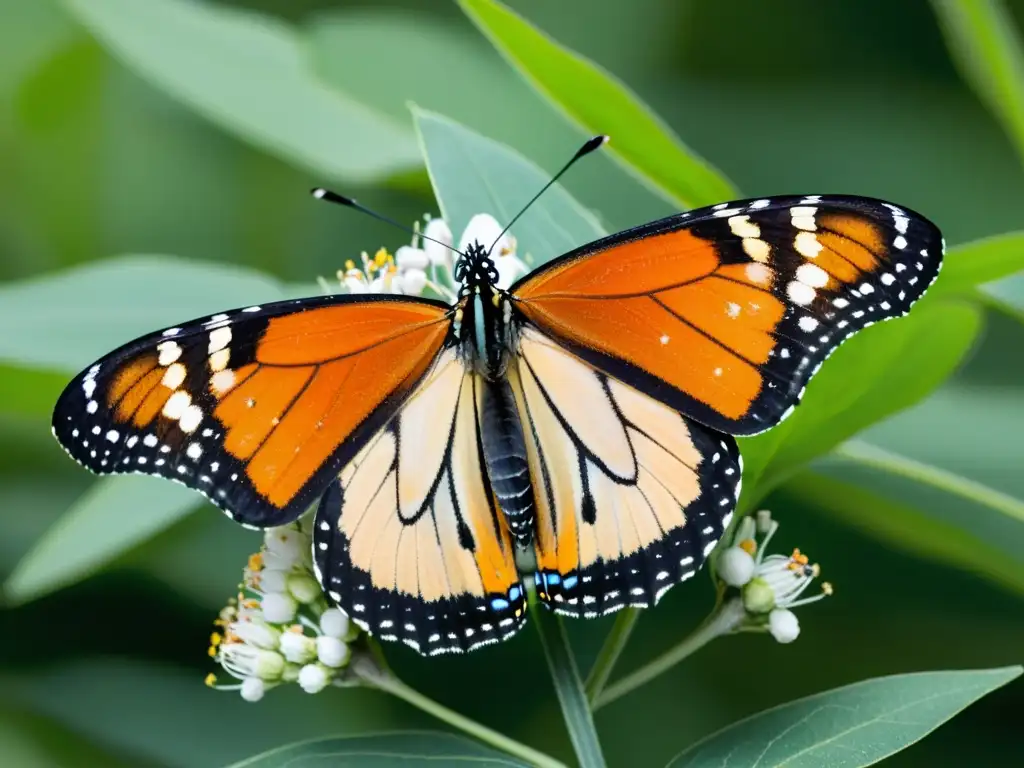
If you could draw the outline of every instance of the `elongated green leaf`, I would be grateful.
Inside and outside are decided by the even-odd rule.
[[[1024,275],[1018,275],[979,287],[979,293],[986,299],[986,304],[1024,323]]]
[[[439,764],[462,763],[483,768],[522,766],[526,764],[464,738],[440,732],[418,731],[399,731],[363,736],[336,737],[317,739],[284,746],[233,764],[230,768],[312,768],[327,765],[357,765],[372,768],[388,768],[392,766],[435,766]]]
[[[785,704],[734,724],[691,747],[670,762],[671,768],[771,768],[775,766],[791,768],[817,768],[821,766],[840,766],[854,768],[871,765],[915,743],[975,701],[1019,676],[1023,670],[1019,666],[992,670],[947,671],[897,675],[869,680]]]
[[[46,276],[0,286],[0,360],[26,367],[39,367],[53,370],[78,371],[101,355],[139,335],[217,311],[285,298],[285,289],[274,279],[248,269],[184,260],[167,256],[126,256],[95,263]],[[157,291],[161,300],[152,299]]]
[[[932,506],[919,508],[866,488],[863,481],[852,485],[848,468],[835,478],[825,474],[820,471],[804,471],[791,478],[776,491],[780,509],[791,503],[814,505],[828,515],[892,547],[931,561],[974,573],[1018,594],[1024,595],[1024,561],[1020,547],[1024,535],[1016,537],[994,535],[981,537],[977,532],[982,526],[974,507],[954,515],[948,508],[941,518]]]
[[[419,166],[419,159],[412,133],[394,121],[316,80],[307,61],[298,35],[291,28],[269,17],[193,0],[64,0],[66,6],[103,44],[139,74],[224,129],[243,139],[319,174],[355,180],[374,179]]]
[[[952,248],[945,256],[939,278],[929,291],[929,299],[947,294],[967,291],[980,285],[1011,276],[1024,270],[1024,232],[1016,232],[983,239]]]
[[[101,479],[79,499],[23,558],[4,585],[3,590],[8,602],[22,603],[81,580],[196,508],[202,499],[193,491],[161,479],[141,476],[125,476]]]
[[[708,205],[738,197],[728,180],[693,152],[626,86],[594,63],[554,41],[496,0],[458,0],[463,9],[506,59],[540,92],[546,96],[572,120],[589,132],[611,135],[609,150],[636,177],[675,204],[685,207]]]
[[[870,328],[844,343],[809,384],[802,402],[786,421],[763,435],[740,441],[745,463],[744,507],[748,509],[787,475],[864,428],[921,400],[941,384],[959,365],[981,329],[980,311],[966,303],[942,302],[916,307],[907,317]]]
[[[1021,160],[1024,161],[1024,53],[1012,17],[1001,0],[932,0],[932,4],[953,59],[964,78],[1000,123],[1014,145]]]
[[[550,175],[514,151],[447,118],[419,109],[414,109],[416,126],[420,134],[430,176],[442,213],[458,237],[472,216],[478,213],[489,213],[504,225],[550,180]],[[604,232],[594,217],[557,183],[531,206],[513,227],[520,256],[527,255],[532,266],[541,264],[571,249],[602,236]]]

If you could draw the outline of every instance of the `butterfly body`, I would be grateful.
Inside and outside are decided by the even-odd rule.
[[[107,355],[70,382],[54,411],[53,432],[72,456],[93,471],[155,473],[198,489],[240,523],[257,528],[285,524],[317,502],[313,560],[326,594],[366,630],[429,654],[466,651],[513,635],[525,620],[525,590],[516,562],[516,549],[532,548],[538,597],[565,615],[587,617],[656,603],[669,588],[695,574],[727,527],[739,496],[742,464],[734,436],[760,433],[785,418],[824,359],[846,338],[874,322],[904,314],[937,275],[942,255],[941,234],[928,220],[896,205],[864,198],[813,195],[732,202],[681,214],[588,244],[546,264],[509,287],[499,287],[493,258],[479,242],[466,250],[455,269],[460,290],[455,304],[403,296],[331,296],[240,309],[147,335]]]

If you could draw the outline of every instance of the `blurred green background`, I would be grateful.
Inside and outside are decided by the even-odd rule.
[[[393,172],[360,178],[315,173],[293,157],[214,124],[121,64],[57,0],[0,0],[0,285],[120,254],[165,254],[255,268],[309,286],[361,251],[400,245],[405,238],[375,221],[313,203],[307,188],[327,182],[404,222],[437,210],[415,148],[407,101],[444,113],[554,170],[582,137],[507,66],[452,2],[316,0],[220,0],[287,21],[323,82],[383,116],[395,131]],[[633,87],[693,148],[725,173],[747,195],[852,193],[884,197],[938,221],[950,244],[1024,228],[1024,170],[1010,142],[956,74],[930,6],[923,0],[716,2],[708,0],[513,0],[508,4],[557,40],[595,60]],[[427,717],[381,694],[358,690],[309,695],[282,688],[256,706],[203,688],[210,623],[260,539],[206,508],[151,540],[94,577],[63,591],[0,611],[0,763],[7,765],[216,766],[301,737],[402,727],[436,727]],[[612,765],[662,764],[695,738],[766,706],[870,676],[917,670],[1006,665],[1024,657],[1024,589],[916,554],[912,531],[902,545],[858,522],[857,498],[827,499],[787,484],[769,502],[783,525],[779,547],[799,546],[821,562],[837,596],[802,613],[803,635],[789,647],[752,635],[721,640],[659,680],[598,712],[597,725]],[[1024,498],[1024,337],[1018,321],[990,310],[983,337],[963,370],[926,402],[869,430],[863,439]],[[0,367],[0,579],[92,482],[49,437],[49,411],[67,375]],[[462,658],[421,659],[405,648],[387,650],[405,679],[447,704],[569,761],[571,752],[536,637],[526,631],[512,642]],[[889,763],[904,766],[1020,764],[1021,682],[994,694]],[[955,497],[832,462],[819,470],[885,494],[998,546],[1024,574],[1024,524]],[[613,231],[666,214],[672,209],[600,154],[571,172],[564,185]],[[623,671],[672,645],[712,604],[709,583],[696,578],[643,617],[622,663]],[[572,625],[585,668],[609,626],[603,621]],[[151,301],[169,298],[155,282]],[[1024,1],[1010,6],[1021,19]]]

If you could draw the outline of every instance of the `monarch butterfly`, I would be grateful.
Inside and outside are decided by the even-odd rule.
[[[163,476],[198,490],[240,524],[257,528],[286,525],[319,499],[314,536],[314,565],[326,594],[365,630],[428,655],[466,651],[512,636],[525,622],[525,596],[516,554],[533,550],[537,596],[558,613],[588,618],[631,606],[653,606],[670,587],[695,575],[729,523],[740,491],[742,462],[734,437],[766,431],[786,417],[823,361],[845,339],[872,323],[904,314],[937,276],[944,248],[939,230],[922,216],[889,203],[860,197],[807,195],[728,202],[669,217],[583,245],[500,290],[490,249],[478,241],[459,253],[455,303],[398,295],[336,295],[239,308],[152,333],[116,349],[71,380],[53,414],[53,433],[73,458],[96,473],[134,472]],[[595,136],[548,183],[605,140]],[[319,196],[361,209],[357,202],[320,189]]]

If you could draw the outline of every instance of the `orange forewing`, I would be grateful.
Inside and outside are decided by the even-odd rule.
[[[771,334],[783,315],[784,305],[770,294],[739,282],[714,275],[718,269],[734,270],[738,265],[721,266],[714,245],[683,230],[637,240],[554,266],[516,289],[517,305],[531,322],[560,337],[610,356],[625,360],[732,419],[742,418],[762,388],[762,375],[755,365],[767,359],[775,342]],[[771,268],[755,264],[762,281],[770,279]]]

